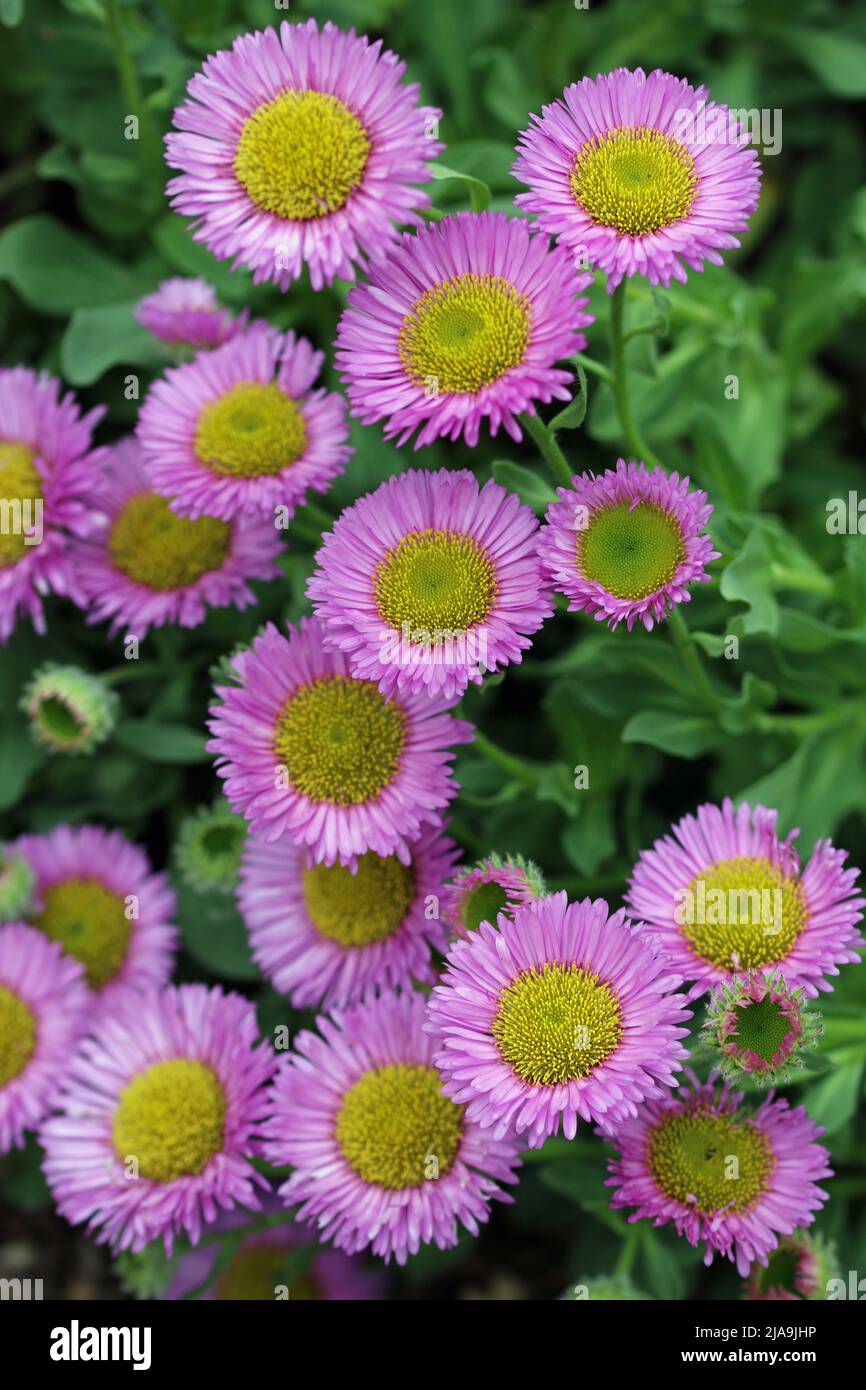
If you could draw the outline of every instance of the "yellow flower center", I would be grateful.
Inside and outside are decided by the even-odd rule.
[[[419,640],[430,640],[432,635],[458,636],[483,621],[489,615],[497,590],[495,565],[485,549],[471,536],[446,530],[426,530],[408,534],[386,553],[375,573],[375,589],[378,610],[384,622],[396,630],[407,624],[412,633],[422,632]]]
[[[324,937],[344,947],[360,947],[387,940],[396,933],[404,921],[415,894],[414,872],[395,856],[381,857],[372,851],[358,857],[357,873],[352,874],[349,869],[337,864],[330,866],[320,864],[303,870],[303,887],[306,909],[317,931]]]
[[[677,919],[685,936],[695,953],[703,959],[723,968],[749,970],[782,960],[789,953],[807,923],[808,911],[804,892],[798,877],[784,875],[782,869],[765,858],[737,857],[712,866],[692,880],[677,911]]]
[[[425,1181],[445,1176],[454,1163],[461,1142],[463,1109],[442,1094],[440,1074],[433,1067],[422,1065],[392,1064],[365,1073],[345,1095],[336,1122],[336,1138],[341,1151],[353,1170],[366,1182],[395,1191],[419,1186]]]
[[[530,299],[501,276],[466,272],[425,291],[406,316],[399,332],[398,349],[407,374],[433,397],[439,392],[471,394],[490,384],[523,361],[531,330]]]
[[[647,1144],[647,1160],[656,1183],[669,1198],[696,1207],[700,1213],[710,1214],[726,1208],[740,1213],[749,1208],[766,1190],[774,1164],[773,1153],[766,1135],[748,1120],[738,1122],[728,1114],[718,1114],[705,1104],[694,1109],[665,1115],[649,1134]]]
[[[374,800],[392,780],[398,768],[406,736],[406,715],[397,701],[386,702],[374,683],[341,676],[326,676],[298,689],[288,700],[277,723],[275,745],[277,760],[285,769],[289,784],[311,800],[346,806]]]
[[[206,574],[220,569],[229,553],[231,534],[229,525],[214,518],[204,517],[194,520],[176,515],[165,499],[153,493],[141,493],[130,499],[119,514],[112,527],[108,544],[109,553],[115,566],[134,581],[160,593],[191,586]]]
[[[210,1067],[189,1059],[176,1059],[156,1063],[135,1077],[122,1091],[113,1120],[113,1145],[118,1158],[124,1163],[131,1158],[137,1159],[139,1177],[158,1182],[170,1182],[180,1177],[200,1174],[212,1157],[222,1149],[227,1101],[221,1085]]]
[[[35,1052],[37,1037],[36,1018],[28,1006],[6,986],[0,985],[0,1090],[23,1072]]]
[[[203,408],[198,419],[194,448],[198,459],[218,475],[240,477],[275,475],[298,460],[303,454],[307,444],[306,424],[300,408],[293,398],[273,383],[240,383]]]
[[[670,136],[650,128],[627,128],[623,127],[589,140],[578,153],[571,174],[571,186],[576,201],[597,224],[611,227],[624,234],[641,237],[682,220],[691,210],[699,184],[694,160],[688,149]]]
[[[303,221],[322,218],[342,208],[360,185],[372,145],[362,124],[346,105],[333,95],[311,90],[287,90],[255,111],[243,124],[233,164],[235,174],[256,206],[282,219]]]
[[[27,549],[26,532],[38,523],[34,504],[42,498],[42,480],[33,462],[34,451],[23,443],[0,440],[0,571],[19,562]]]
[[[492,1031],[504,1059],[523,1080],[542,1085],[555,1085],[586,1076],[615,1051],[622,1037],[621,1009],[615,993],[599,977],[574,964],[546,963],[542,968],[525,971],[501,993]]]
[[[585,530],[577,532],[576,549],[578,567],[586,579],[599,583],[613,596],[627,600],[638,600],[656,592],[672,579],[685,557],[685,548],[680,524],[672,514],[652,503],[643,502],[632,508],[628,501],[598,510],[591,518]]]
[[[120,971],[126,957],[132,923],[126,916],[124,899],[110,891],[96,879],[82,877],[66,879],[41,891],[42,909],[32,923],[53,940],[58,941],[66,952],[81,962],[90,988],[100,989]]]

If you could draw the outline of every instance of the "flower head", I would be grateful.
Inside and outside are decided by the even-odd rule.
[[[322,493],[343,469],[351,455],[343,399],[338,393],[313,388],[325,357],[305,339],[282,333],[258,320],[224,346],[171,369],[152,386],[142,406],[137,429],[146,472],[154,489],[168,497],[173,511],[192,518],[213,517],[228,522],[250,512],[285,523],[310,489]]]
[[[231,50],[211,55],[188,85],[186,102],[174,112],[175,130],[166,137],[168,164],[181,172],[168,187],[175,211],[194,219],[193,234],[219,257],[251,268],[255,282],[271,280],[285,290],[307,265],[314,290],[339,278],[353,280],[356,266],[385,259],[396,235],[395,224],[414,225],[430,199],[412,186],[430,180],[429,166],[443,148],[434,137],[440,111],[418,105],[418,85],[402,83],[406,65],[381,44],[326,23],[321,30],[312,19],[237,37]]]
[[[521,659],[530,636],[554,610],[536,555],[535,540],[538,524],[530,509],[491,479],[481,489],[472,473],[445,469],[430,473],[411,471],[393,477],[342,513],[317,554],[317,568],[307,587],[328,643],[346,652],[353,675],[375,681],[384,695],[401,690],[460,696],[470,683],[481,683],[484,672]]]
[[[154,873],[144,852],[118,832],[91,825],[73,827],[62,825],[43,835],[23,835],[8,848],[26,861],[35,877],[35,901],[26,919],[82,964],[88,984],[103,1007],[131,989],[139,990],[166,983],[172,971],[178,933],[173,923],[176,901],[164,873]]]
[[[32,907],[35,882],[35,876],[30,866],[22,856],[0,845],[0,924],[8,922],[25,920]]]
[[[494,852],[473,866],[462,868],[451,883],[452,893],[445,917],[448,927],[457,936],[466,937],[484,922],[495,925],[501,913],[510,919],[520,907],[545,896],[546,888],[540,871],[536,865],[519,854],[503,856]]]
[[[184,345],[196,348],[215,348],[228,341],[246,325],[249,310],[244,310],[237,319],[219,305],[213,287],[201,278],[174,277],[162,282],[156,291],[142,298],[136,307],[135,318],[153,336],[170,345]]]
[[[170,1255],[175,1236],[183,1232],[196,1245],[203,1225],[236,1205],[258,1209],[257,1189],[268,1185],[251,1164],[275,1059],[266,1044],[258,1044],[254,1005],[239,996],[196,984],[167,988],[136,997],[134,1005],[109,1011],[82,1045],[60,1089],[59,1114],[45,1123],[39,1136],[45,1152],[43,1169],[60,1213],[74,1224],[85,1222],[98,1243],[109,1242],[114,1249],[137,1251],[159,1236]]]
[[[402,693],[387,701],[372,682],[352,677],[343,654],[325,649],[317,621],[302,619],[297,631],[290,626],[286,638],[271,624],[230,663],[237,683],[216,689],[222,703],[212,707],[210,751],[217,755],[217,771],[225,780],[225,793],[232,806],[248,819],[253,834],[269,842],[286,835],[308,849],[310,862],[355,866],[358,856],[370,850],[383,857],[395,855],[405,864],[411,863],[411,845],[425,825],[440,827],[445,809],[457,789],[449,773],[452,756],[449,745],[471,741],[473,728],[445,713],[456,701]]]
[[[821,1300],[826,1298],[828,1282],[837,1275],[839,1266],[835,1245],[818,1231],[810,1232],[799,1230],[781,1238],[765,1264],[754,1264],[749,1276],[746,1295],[749,1299],[759,1301],[774,1301]]]
[[[550,582],[568,597],[570,611],[584,611],[613,628],[625,620],[629,632],[638,619],[648,630],[667,617],[676,603],[689,601],[688,585],[710,580],[705,567],[719,556],[704,529],[713,510],[704,492],[689,489],[689,479],[660,469],[648,470],[643,462],[618,460],[615,470],[575,477],[571,489],[558,489],[559,500],[551,505],[539,536],[539,553]]]
[[[247,607],[256,600],[248,581],[274,579],[281,573],[275,559],[282,548],[277,530],[264,519],[240,516],[228,522],[205,516],[195,520],[177,515],[166,498],[154,490],[143,469],[139,447],[132,438],[115,445],[112,462],[103,478],[98,500],[103,520],[97,533],[77,545],[76,562],[89,607],[89,623],[110,620],[111,632],[124,628],[142,639],[150,628],[172,623],[191,628],[203,622],[208,607]]]
[[[179,869],[185,881],[193,888],[201,892],[232,893],[235,887],[247,833],[245,820],[236,814],[222,798],[209,807],[201,807],[181,823],[175,853]]]
[[[0,926],[0,1155],[22,1145],[25,1130],[34,1130],[52,1107],[58,1085],[85,1024],[88,1001],[81,965],[63,954],[58,944],[46,940],[40,932],[18,922]]]
[[[816,1142],[824,1131],[813,1124],[803,1106],[792,1110],[786,1100],[769,1096],[753,1115],[741,1109],[742,1095],[713,1080],[702,1086],[695,1079],[692,1092],[682,1087],[676,1095],[650,1101],[617,1129],[612,1141],[619,1155],[610,1164],[608,1186],[615,1188],[612,1208],[633,1207],[632,1221],[647,1217],[657,1226],[671,1222],[693,1247],[704,1241],[706,1265],[718,1253],[734,1262],[743,1277],[754,1261],[766,1265],[781,1236],[790,1235],[796,1227],[809,1225],[828,1195],[815,1184],[832,1175],[826,1150]]]
[[[727,107],[708,101],[708,92],[657,69],[649,74],[621,69],[571,84],[520,137],[514,175],[531,190],[516,197],[517,203],[536,215],[541,229],[560,238],[580,263],[604,270],[611,292],[626,275],[642,274],[653,284],[669,285],[672,278],[685,282],[687,266],[699,271],[705,262],[722,264],[721,251],[740,246],[735,234],[744,231],[759,199],[760,171],[756,150],[748,148],[750,137]]]
[[[305,1031],[298,1036],[294,1052],[287,1055],[275,1080],[264,1148],[266,1158],[277,1166],[290,1164],[294,1171],[279,1191],[288,1207],[301,1203],[297,1219],[317,1223],[322,1239],[351,1254],[366,1249],[402,1264],[425,1243],[445,1249],[457,1244],[459,1222],[474,1235],[488,1218],[491,1200],[508,1200],[499,1184],[513,1182],[519,1159],[515,1138],[496,1139],[478,1127],[463,1108],[446,1098],[432,1057],[433,1045],[423,1030],[424,1000],[420,995],[385,992],[377,999],[317,1022],[321,1036]]]
[[[467,1106],[467,1116],[500,1137],[513,1130],[535,1148],[562,1126],[566,1138],[575,1138],[578,1118],[598,1121],[606,1128],[636,1113],[637,1105],[676,1084],[675,1074],[688,1054],[679,1040],[688,1032],[682,1025],[690,1015],[676,989],[681,979],[629,928],[623,911],[610,915],[603,899],[569,904],[563,891],[516,909],[512,918],[500,914],[497,928],[486,922],[450,948],[441,983],[433,989],[428,1007],[429,1027],[439,1044],[435,1062],[444,1076],[444,1093]]]
[[[45,630],[43,598],[49,591],[69,598],[81,607],[85,603],[70,545],[70,536],[84,534],[92,524],[92,509],[88,504],[94,473],[108,454],[105,449],[92,449],[92,431],[104,412],[102,406],[82,416],[72,394],[61,395],[62,387],[57,380],[22,367],[0,368],[0,502],[3,512],[3,525],[0,529],[0,642],[4,642],[13,630],[19,611],[28,615],[39,633]]]
[[[694,981],[693,996],[725,981],[732,973],[778,967],[789,988],[802,987],[808,998],[832,988],[825,976],[836,976],[842,963],[858,963],[857,951],[863,944],[857,928],[865,901],[857,892],[858,869],[843,868],[848,853],[834,848],[829,840],[817,841],[808,864],[803,869],[792,843],[798,830],[781,842],[776,831],[778,812],[725,799],[721,807],[706,803],[675,825],[652,849],[643,851],[633,872],[626,900],[631,914],[646,924],[646,929],[685,979]]]
[[[53,752],[76,753],[90,753],[110,735],[116,723],[119,704],[118,696],[100,679],[76,667],[47,663],[36,672],[24,691],[21,704],[29,718],[31,731],[36,741]]]
[[[343,374],[353,412],[364,424],[385,420],[385,437],[399,436],[401,445],[420,426],[415,448],[444,436],[477,445],[482,420],[487,418],[493,436],[502,424],[514,440],[522,439],[516,416],[555,399],[568,400],[571,374],[553,365],[587,345],[581,329],[593,321],[582,292],[592,277],[575,271],[565,250],[550,247],[547,237],[531,235],[525,222],[499,213],[464,212],[405,236],[384,266],[371,268],[369,284],[352,289],[338,329],[336,360]]]
[[[441,921],[449,895],[444,885],[457,859],[454,843],[438,830],[426,825],[409,846],[409,863],[405,863],[395,854],[383,857],[371,851],[359,855],[354,873],[341,864],[308,864],[305,849],[284,840],[269,843],[250,837],[244,850],[238,895],[240,909],[249,931],[253,956],[262,973],[298,1008],[344,1006],[361,1001],[374,987],[411,987],[412,980],[431,982],[436,977],[431,961],[432,951],[444,949],[445,935]]]
[[[820,1015],[809,1009],[802,989],[789,989],[780,973],[771,970],[748,972],[744,977],[735,976],[713,989],[703,1032],[706,1042],[721,1054],[719,1071],[733,1081],[748,1072],[760,1085],[778,1085],[789,1081],[793,1072],[803,1065],[803,1053],[813,1048],[823,1031]]]

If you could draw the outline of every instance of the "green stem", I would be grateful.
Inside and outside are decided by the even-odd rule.
[[[542,773],[525,760],[501,748],[490,740],[481,730],[477,728],[475,740],[476,747],[487,758],[498,765],[512,777],[529,785],[536,786],[541,781]]]
[[[573,472],[557,442],[555,436],[536,414],[521,413],[519,419],[538,447],[540,454],[551,471],[555,482],[562,486],[570,488],[572,486]]]
[[[834,592],[834,581],[823,572],[796,570],[774,563],[770,567],[770,576],[778,588],[828,596]]]
[[[161,193],[163,178],[163,167],[161,149],[146,106],[135,68],[126,43],[121,15],[120,0],[106,0],[106,16],[114,51],[117,70],[128,114],[138,117],[141,162],[144,170],[151,176],[157,191]]]
[[[136,660],[130,660],[123,666],[112,669],[100,675],[101,682],[106,685],[112,687],[128,681],[158,677],[163,673],[163,669],[159,663],[153,662],[146,662],[142,663]]]
[[[588,372],[595,375],[608,384],[613,386],[614,379],[612,371],[606,366],[602,364],[582,353],[577,353],[571,360],[580,365]]]
[[[633,416],[629,396],[627,366],[625,356],[625,339],[623,331],[625,298],[628,281],[625,277],[611,296],[610,305],[610,328],[614,394],[621,425],[629,446],[635,458],[655,467],[661,466],[658,459],[648,448],[642,438]]]
[[[641,1228],[634,1224],[629,1230],[623,1242],[614,1270],[615,1275],[625,1277],[629,1275],[641,1241]]]
[[[712,708],[716,708],[720,701],[705,670],[696,647],[678,605],[674,605],[668,621],[668,625],[674,644],[693,680],[696,690],[703,695],[705,703]]]

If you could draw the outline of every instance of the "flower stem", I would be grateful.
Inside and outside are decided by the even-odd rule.
[[[542,773],[526,760],[501,748],[490,740],[481,730],[477,728],[475,742],[479,751],[489,760],[495,763],[516,780],[535,786],[541,781]]]
[[[696,690],[701,693],[706,704],[714,709],[719,705],[719,699],[705,670],[691,634],[681,613],[678,605],[674,605],[669,617],[668,624],[674,644],[693,680]]]
[[[137,116],[140,141],[141,166],[154,184],[154,207],[161,206],[161,195],[163,179],[163,167],[160,146],[140,86],[137,73],[126,42],[121,14],[120,0],[106,0],[106,18],[115,56],[115,61],[128,115]]]
[[[613,293],[610,302],[611,353],[613,373],[613,388],[620,422],[628,444],[635,458],[655,467],[661,466],[659,461],[644,442],[632,414],[629,392],[625,348],[626,341],[623,330],[625,297],[629,279],[624,278]]]
[[[588,372],[595,375],[600,379],[612,386],[614,379],[613,374],[608,367],[592,358],[582,353],[576,353],[572,360],[576,363],[580,365]]]
[[[626,1278],[630,1273],[641,1239],[641,1229],[636,1225],[632,1225],[623,1241],[613,1274]]]
[[[553,434],[536,414],[520,413],[519,420],[536,444],[542,457],[552,473],[555,482],[562,486],[570,488],[572,484],[573,472],[568,463]]]

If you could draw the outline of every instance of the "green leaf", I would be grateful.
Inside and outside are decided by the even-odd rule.
[[[836,32],[831,28],[820,29],[783,26],[779,35],[812,71],[828,90],[839,96],[855,98],[866,96],[866,44],[852,35]]]
[[[686,1292],[686,1281],[680,1267],[656,1231],[646,1223],[642,1223],[640,1255],[644,1271],[641,1283],[655,1298],[667,1300],[681,1300]]]
[[[184,948],[202,965],[215,975],[246,982],[258,979],[259,973],[252,959],[247,932],[233,896],[213,893],[204,894],[197,892],[182,881],[177,881],[178,913]]]
[[[589,876],[595,874],[601,865],[613,855],[617,847],[610,801],[604,797],[593,797],[574,821],[563,829],[561,840],[563,850],[570,863],[582,874]],[[587,796],[586,791],[577,795]]]
[[[73,313],[62,340],[60,350],[61,369],[66,380],[74,386],[87,386],[99,380],[107,370],[118,365],[155,367],[165,362],[165,354],[154,339],[133,317],[134,302],[123,304],[78,309]]]
[[[13,223],[0,236],[0,278],[7,279],[29,305],[43,313],[63,317],[77,309],[135,299],[152,287],[153,273],[142,268],[129,269],[108,257],[81,234],[71,231],[48,215],[40,214]]]
[[[475,212],[483,212],[489,208],[491,199],[491,190],[485,182],[472,176],[460,172],[438,162],[431,163],[428,167],[434,180],[454,179],[467,183],[471,209]]]
[[[267,297],[267,289],[253,286],[251,273],[242,269],[232,270],[230,261],[219,261],[205,246],[193,240],[187,220],[171,213],[154,227],[153,239],[162,254],[177,274],[204,278],[213,286],[220,299],[233,302],[258,303]]]
[[[0,779],[0,810],[10,810],[21,799],[33,774],[46,760],[46,753],[32,739],[25,723],[16,717],[8,717],[6,722],[0,726],[0,768],[2,772]]]
[[[582,366],[578,363],[576,367],[578,378],[578,391],[567,406],[556,415],[549,423],[549,427],[554,433],[562,429],[572,429],[580,427],[583,423],[586,415],[588,402],[588,390],[586,374]]]
[[[524,466],[507,460],[497,460],[492,463],[491,470],[496,481],[518,495],[521,500],[539,515],[544,515],[551,504],[557,500],[555,491],[543,476]]]
[[[854,1115],[858,1107],[860,1080],[863,1072],[864,1062],[862,1057],[844,1062],[809,1090],[807,1107],[811,1118],[818,1124],[823,1126],[829,1135],[836,1132]]]
[[[123,1287],[136,1298],[142,1300],[162,1297],[169,1287],[174,1275],[177,1257],[171,1258],[167,1255],[162,1240],[156,1240],[147,1245],[136,1254],[126,1251],[120,1252],[114,1263],[114,1269]]]
[[[24,12],[24,0],[0,0],[0,21],[5,27],[10,28],[16,27],[21,22]]]
[[[721,577],[720,590],[725,600],[745,602],[749,611],[743,616],[743,629],[746,634],[777,633],[779,625],[779,609],[774,595],[771,571],[772,558],[766,535],[756,528],[749,535],[740,553],[729,564]]]
[[[119,723],[114,734],[115,741],[122,747],[153,762],[175,764],[188,764],[208,761],[209,756],[205,748],[206,736],[193,728],[177,724],[161,723],[145,719],[126,719]]]
[[[705,716],[673,711],[655,710],[642,710],[631,717],[623,730],[622,738],[625,743],[637,743],[648,744],[672,755],[684,758],[696,757],[719,745],[721,734],[720,728],[715,721]]]
[[[599,1151],[598,1159],[586,1158],[552,1162],[541,1167],[541,1179],[544,1185],[560,1195],[564,1196],[585,1210],[590,1210],[609,1203],[608,1191],[605,1186],[606,1168],[603,1152]]]

